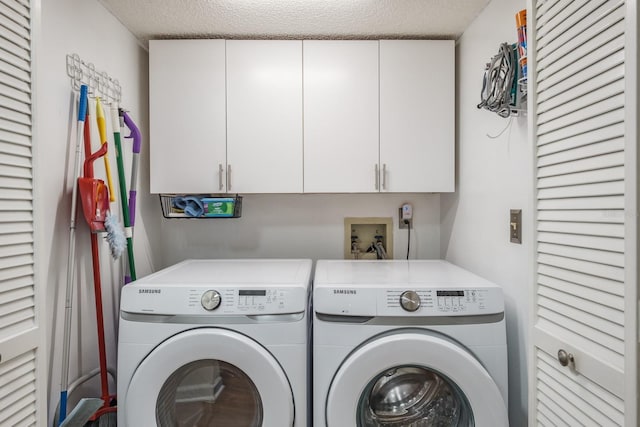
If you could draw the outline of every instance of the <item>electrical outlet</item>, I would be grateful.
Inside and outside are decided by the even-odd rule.
[[[401,206],[398,211],[399,213],[398,217],[399,223],[399,229],[403,229],[412,228],[412,218],[408,219],[408,224],[402,219],[403,217],[403,210]]]
[[[509,228],[510,238],[510,242],[520,244],[522,243],[521,226],[522,228],[522,213],[520,209],[510,209],[510,221]]]

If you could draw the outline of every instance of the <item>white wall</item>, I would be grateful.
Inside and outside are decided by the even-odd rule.
[[[166,266],[188,258],[256,258],[260,257],[329,259],[343,258],[344,217],[393,217],[393,236],[394,258],[401,259],[406,258],[407,240],[407,230],[398,230],[398,209],[404,201],[412,203],[414,210],[414,227],[411,231],[410,258],[440,258],[440,224],[439,195],[435,194],[335,194],[330,195],[312,194],[308,195],[245,195],[243,199],[243,215],[238,219],[162,219],[161,240],[162,265]]]
[[[42,1],[40,37],[37,41],[35,125],[36,135],[36,192],[40,214],[43,240],[37,247],[39,281],[46,287],[46,327],[50,354],[49,369],[49,420],[58,401],[62,350],[71,193],[74,160],[76,107],[72,95],[70,81],[66,73],[66,55],[74,53],[120,81],[123,89],[122,103],[145,134],[147,130],[148,103],[147,98],[147,54],[134,37],[109,13],[95,0]],[[81,216],[78,221],[75,283],[77,291],[74,299],[70,380],[98,366],[93,285],[88,228]],[[121,265],[110,260],[105,243],[101,243],[102,284],[105,298],[105,326],[107,330],[107,349],[109,365],[115,367],[116,354],[114,326],[115,303],[121,280]],[[139,210],[135,234],[138,275],[148,274],[153,268],[149,248],[155,232],[147,239],[145,229],[157,230],[158,224],[157,214],[147,219],[140,215],[150,211],[149,203],[156,201],[148,197],[148,180],[140,179]],[[144,139],[142,148],[143,164],[142,176],[148,176],[148,142]],[[126,164],[130,164],[131,142],[127,140],[123,144]],[[91,396],[98,396],[97,383],[93,383],[85,394]],[[110,147],[110,157],[113,173],[117,179],[114,150]],[[104,170],[100,162],[96,164],[96,174],[104,176]],[[112,211],[120,213],[120,206],[114,203]],[[94,138],[94,150],[97,149],[97,138]]]
[[[527,141],[527,123],[525,117],[514,118],[506,131],[495,140],[487,136],[499,134],[510,121],[485,110],[478,110],[484,66],[497,51],[501,42],[514,43],[517,39],[515,20],[516,11],[526,8],[526,1],[493,0],[463,34],[457,44],[457,180],[456,194],[441,195],[441,236],[443,257],[503,286],[505,296],[509,359],[510,420],[512,426],[525,426],[527,409],[527,383],[526,354],[528,346],[528,304],[531,275],[531,251],[532,243],[528,237],[531,231],[527,227],[531,223],[532,184],[530,180],[532,167],[532,152]],[[509,238],[509,209],[523,209],[523,245],[510,243]]]

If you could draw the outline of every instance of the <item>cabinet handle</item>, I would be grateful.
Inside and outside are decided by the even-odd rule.
[[[227,166],[227,191],[230,191],[232,187],[231,182],[231,166],[229,163]]]
[[[219,191],[222,191],[223,189],[223,174],[224,170],[222,164],[219,164],[219,169],[218,173],[219,177]]]
[[[557,356],[558,358],[559,363],[564,367],[570,365],[571,368],[575,367],[575,359],[573,354],[571,353],[567,353],[564,349],[560,349]]]
[[[386,164],[383,164],[382,175],[382,189],[385,190],[386,190]]]
[[[374,167],[375,171],[375,190],[379,190],[379,165],[377,164],[376,163]]]

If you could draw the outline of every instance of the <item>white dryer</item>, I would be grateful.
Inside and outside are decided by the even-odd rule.
[[[312,260],[187,260],[125,286],[122,291],[118,352],[118,425],[123,427],[176,426],[301,427],[307,425],[307,385],[309,381],[308,352],[310,318],[308,308]]]
[[[500,287],[456,266],[441,260],[338,261],[320,260],[316,265],[313,302],[314,320],[313,357],[314,427],[369,427],[468,426],[491,427],[508,426],[507,399],[507,352],[502,291]]]

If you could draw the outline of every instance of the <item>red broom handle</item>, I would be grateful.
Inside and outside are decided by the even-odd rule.
[[[91,243],[94,283],[95,300],[99,355],[102,399],[108,407],[110,398],[108,389],[107,366],[103,317],[103,310],[101,290],[101,284],[99,260],[98,247],[98,238],[96,233],[91,233]]]

